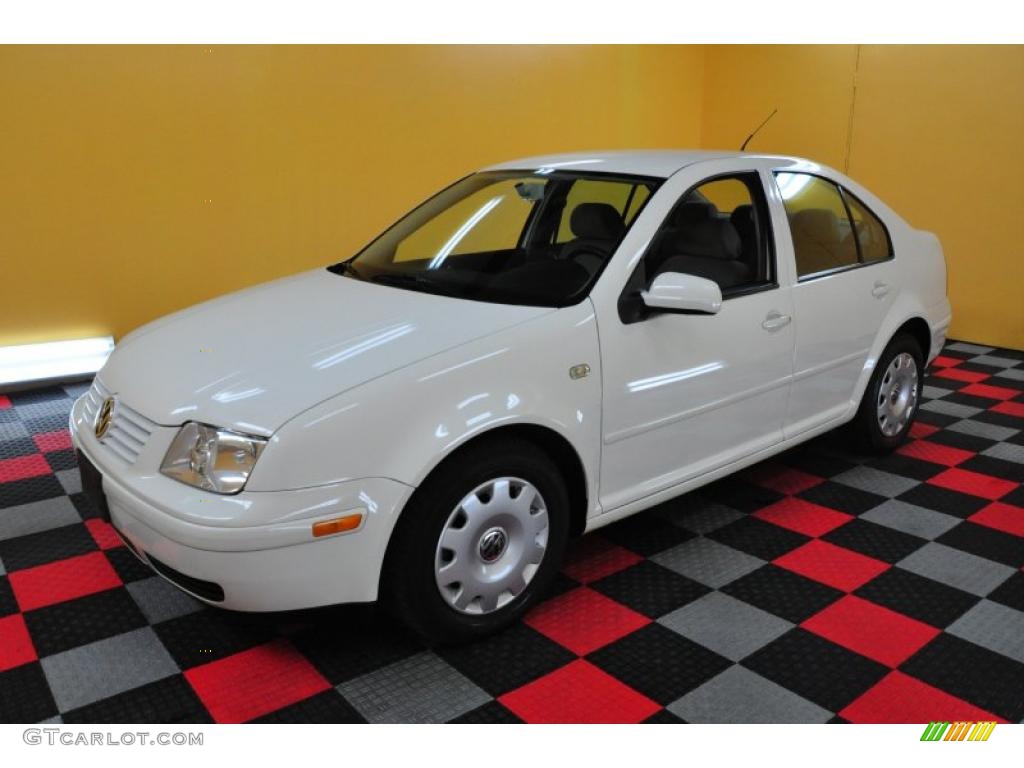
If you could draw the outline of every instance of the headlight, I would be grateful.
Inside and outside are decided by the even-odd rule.
[[[162,462],[160,471],[167,476],[192,486],[217,493],[226,494],[237,493],[243,488],[256,461],[266,446],[266,439],[246,435],[189,421],[182,427],[170,446]]]

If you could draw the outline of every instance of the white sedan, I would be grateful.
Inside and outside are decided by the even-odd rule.
[[[351,259],[213,300],[151,323],[124,338],[70,416],[86,492],[137,556],[172,583],[209,604],[245,611],[266,611],[381,599],[419,634],[434,641],[464,641],[495,630],[527,611],[556,574],[568,537],[606,525],[843,425],[868,449],[890,450],[905,438],[916,412],[926,363],[941,349],[950,320],[943,253],[935,235],[914,229],[868,190],[830,168],[797,158],[689,151],[638,151],[557,155],[512,161],[466,176],[413,210]]]

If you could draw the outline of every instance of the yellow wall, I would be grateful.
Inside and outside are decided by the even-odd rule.
[[[337,260],[348,255],[435,189],[482,165],[522,155],[579,149],[636,146],[698,145],[704,57],[700,48],[628,47],[0,47],[0,345],[108,333],[118,336],[155,317],[229,290]]]
[[[752,150],[808,156],[848,172],[904,216],[913,226],[937,232],[943,242],[949,270],[949,291],[954,310],[952,337],[1024,349],[1024,249],[1021,245],[1024,199],[1024,46],[716,46],[707,48],[702,142],[706,146],[735,147],[775,105],[781,110],[749,146]]]
[[[1024,47],[747,46],[613,47],[5,47],[0,55],[0,345],[108,333],[119,336],[154,317],[226,291],[332,261],[351,253],[396,217],[441,185],[483,164],[524,154],[587,148],[690,146],[735,148],[774,106],[781,110],[751,145],[752,150],[805,155],[848,171],[919,227],[937,231],[946,247],[957,337],[1024,349],[1024,258],[1018,233],[1024,202]]]

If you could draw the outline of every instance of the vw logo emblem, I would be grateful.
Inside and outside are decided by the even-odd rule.
[[[481,537],[479,547],[479,554],[482,560],[486,563],[491,563],[499,559],[504,552],[508,543],[507,535],[503,529],[499,528],[492,528]]]
[[[102,439],[109,429],[112,418],[114,403],[114,397],[107,397],[102,404],[96,418],[94,426],[94,432],[97,439]]]

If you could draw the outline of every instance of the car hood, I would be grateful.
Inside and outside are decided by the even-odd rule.
[[[506,305],[457,299],[373,284],[317,270],[237,292],[162,318],[125,336],[98,376],[107,388],[133,408],[160,425],[199,421],[245,432],[268,435],[297,414],[341,392],[438,353],[553,311],[547,308]]]

